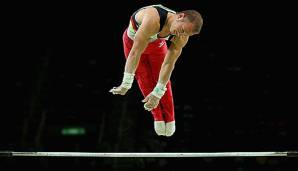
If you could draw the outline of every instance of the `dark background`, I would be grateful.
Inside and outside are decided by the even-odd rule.
[[[4,89],[4,106],[1,117],[1,137],[0,150],[27,151],[66,151],[89,152],[225,152],[248,151],[280,151],[297,150],[295,112],[290,108],[296,104],[292,100],[295,76],[292,75],[294,67],[290,59],[294,57],[290,50],[294,46],[290,43],[290,19],[284,16],[290,15],[290,11],[285,12],[282,4],[271,2],[263,5],[258,2],[248,1],[235,2],[229,1],[168,1],[164,2],[148,1],[130,1],[96,3],[42,4],[16,4],[8,6],[9,10],[4,16],[6,30],[3,34],[6,39],[3,48],[4,58],[9,60],[2,73],[8,77],[8,89]],[[114,96],[108,92],[114,86],[120,84],[125,62],[122,46],[122,35],[127,26],[131,14],[141,6],[160,3],[177,11],[192,9],[198,10],[204,18],[204,25],[200,35],[191,37],[181,56],[178,60],[171,78],[175,104],[177,132],[171,137],[159,137],[154,133],[152,116],[142,108],[142,96],[135,82],[126,96]],[[295,158],[266,157],[248,158],[191,158],[187,159],[141,158],[117,159],[113,158],[0,158],[0,168],[23,167],[49,169],[61,167],[72,168],[100,169],[175,170],[179,168],[194,167],[199,170],[214,170],[223,169],[239,171],[254,170],[293,170]],[[81,135],[62,135],[62,129],[72,127],[84,129],[85,133]]]

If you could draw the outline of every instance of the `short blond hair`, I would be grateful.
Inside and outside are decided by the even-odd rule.
[[[201,15],[198,11],[194,10],[183,10],[185,11],[181,11],[177,13],[181,13],[185,14],[185,18],[191,23],[193,24],[193,30],[191,30],[195,33],[199,33],[203,24],[203,19]]]

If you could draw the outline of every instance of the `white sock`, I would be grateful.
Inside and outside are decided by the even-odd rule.
[[[166,130],[165,134],[167,137],[168,135],[168,137],[173,135],[176,129],[175,125],[175,121],[170,121],[172,122],[167,122],[165,125],[165,132]]]
[[[160,135],[164,136],[166,134],[165,127],[165,122],[163,121],[154,121],[154,126],[155,132],[158,134],[156,135],[162,136]]]

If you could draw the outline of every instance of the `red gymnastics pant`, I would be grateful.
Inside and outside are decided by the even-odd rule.
[[[147,47],[141,56],[135,75],[138,85],[144,97],[151,93],[158,81],[160,69],[164,59],[167,52],[167,46],[165,40],[158,39],[153,42],[149,43]],[[166,86],[167,90],[164,95],[161,99],[159,105],[154,109],[151,112],[155,121],[161,121],[170,122],[175,120],[174,111],[174,105],[172,91],[171,86],[171,82],[169,81]],[[123,34],[123,44],[125,56],[127,58],[134,42],[127,36],[127,29]]]

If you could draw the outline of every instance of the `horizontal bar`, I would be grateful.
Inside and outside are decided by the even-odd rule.
[[[22,152],[2,151],[4,152],[0,152],[0,156],[11,157],[23,156],[42,157],[262,157],[266,156],[287,157],[298,157],[298,152],[244,152],[223,152],[189,153],[107,153],[85,152]]]

